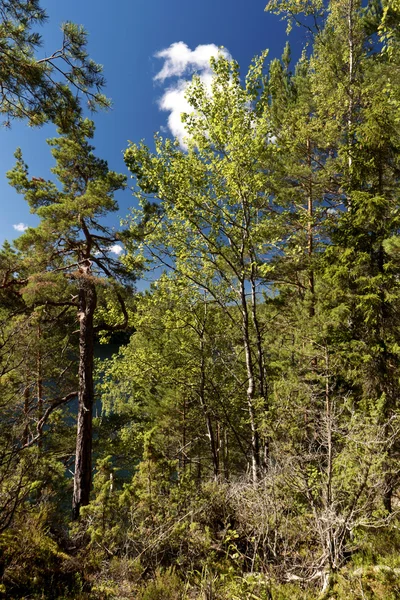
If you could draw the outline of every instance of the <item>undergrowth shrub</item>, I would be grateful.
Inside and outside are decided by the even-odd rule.
[[[65,597],[77,598],[82,589],[83,576],[79,564],[66,552],[62,548],[49,529],[49,514],[44,506],[39,509],[26,505],[24,514],[19,514],[15,520],[13,526],[0,536],[0,552],[3,564],[2,590],[6,598],[10,600],[27,596],[31,598],[46,598],[46,600],[54,600]]]

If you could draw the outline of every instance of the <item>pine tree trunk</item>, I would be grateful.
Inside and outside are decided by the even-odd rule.
[[[93,317],[97,300],[95,285],[88,279],[84,279],[79,294],[79,316],[80,322],[79,345],[79,379],[78,412],[75,469],[72,513],[75,520],[79,517],[80,507],[88,504],[90,494],[92,478],[92,427],[94,396],[93,368],[94,358],[94,332]]]

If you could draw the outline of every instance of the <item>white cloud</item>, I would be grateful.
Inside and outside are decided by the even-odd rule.
[[[16,231],[21,232],[23,232],[27,230],[28,228],[28,226],[21,222],[17,224],[12,225],[14,226],[13,227]]]
[[[183,138],[185,137],[186,133],[184,125],[181,120],[181,114],[185,112],[191,112],[192,110],[189,104],[185,98],[185,92],[188,82],[183,80],[178,80],[174,87],[167,88],[159,102],[159,106],[161,110],[169,112],[169,115],[167,121],[169,129],[173,135],[179,139],[182,146],[183,144]]]
[[[193,74],[197,73],[207,89],[211,89],[212,71],[209,64],[211,57],[216,56],[221,53],[230,60],[231,56],[228,50],[212,44],[199,45],[193,51],[183,42],[176,42],[169,47],[157,53],[156,57],[164,60],[163,66],[154,79],[163,83],[170,78],[177,78],[172,85],[165,90],[159,102],[160,109],[169,112],[168,126],[172,134],[179,139],[180,143],[184,146],[183,139],[186,134],[184,125],[181,121],[181,113],[193,111],[184,96],[187,87]]]
[[[121,254],[123,250],[123,249],[120,245],[116,244],[115,244],[109,248],[109,251],[117,255]]]
[[[175,76],[181,77],[184,75],[190,75],[196,71],[210,71],[209,63],[212,56],[217,56],[219,51],[222,51],[226,56],[230,56],[226,49],[220,49],[214,44],[199,45],[192,51],[183,41],[174,43],[170,47],[156,53],[156,58],[165,59],[163,67],[154,79],[164,81],[168,78]]]

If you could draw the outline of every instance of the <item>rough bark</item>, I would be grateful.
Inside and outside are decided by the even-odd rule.
[[[89,503],[92,478],[92,428],[94,397],[93,366],[94,360],[94,326],[93,319],[97,301],[95,285],[90,279],[90,265],[83,277],[79,294],[79,311],[78,316],[80,321],[79,340],[79,375],[78,410],[77,433],[75,467],[73,499],[72,513],[75,520],[79,517],[80,508]]]

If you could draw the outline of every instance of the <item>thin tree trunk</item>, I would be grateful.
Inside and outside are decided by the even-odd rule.
[[[349,89],[349,100],[347,121],[348,135],[348,165],[350,181],[350,188],[352,188],[352,157],[354,110],[354,79],[355,71],[354,48],[354,4],[353,0],[349,0],[348,7],[347,21],[348,25],[348,36],[349,58],[349,83],[348,81]],[[351,210],[351,200],[348,200],[348,209]]]
[[[258,380],[259,396],[263,402],[263,409],[266,413],[268,409],[268,401],[267,382],[264,355],[262,340],[262,333],[258,317],[257,308],[256,286],[255,277],[255,257],[252,253],[251,282],[251,294],[252,300],[251,311],[252,321],[256,338],[256,339],[258,374]],[[266,474],[269,456],[269,439],[264,435],[262,441],[262,449],[260,448],[262,456],[260,456],[259,462],[262,463],[264,473]]]
[[[214,476],[217,480],[219,475],[219,452],[214,432],[209,408],[206,399],[206,374],[204,338],[204,334],[206,315],[205,313],[203,326],[200,335],[200,385],[199,394],[200,402],[206,422],[207,432],[210,442],[210,447],[212,456]],[[205,306],[205,312],[206,310],[206,304]]]
[[[309,137],[307,140],[307,156],[308,166],[310,170],[308,189],[308,225],[307,236],[308,240],[307,242],[308,264],[308,281],[310,296],[310,301],[309,314],[310,318],[315,317],[315,293],[314,272],[312,264],[312,260],[314,248],[313,227],[313,195],[312,174],[311,170],[312,166],[311,149],[311,143]]]
[[[246,298],[244,281],[240,281],[240,293],[242,317],[242,330],[246,367],[248,383],[247,392],[247,400],[251,433],[251,466],[252,480],[254,484],[258,481],[260,462],[260,444],[259,435],[256,420],[254,401],[255,391],[255,383],[253,363],[251,351],[248,308]]]
[[[229,482],[229,451],[228,436],[228,432],[226,427],[224,427],[223,432],[223,457],[224,473],[224,477],[225,481]]]
[[[185,393],[183,401],[183,411],[182,415],[183,419],[182,444],[183,451],[180,457],[181,471],[185,471],[187,463],[186,453],[187,437],[187,399]]]
[[[332,514],[332,488],[333,466],[333,449],[332,428],[333,422],[332,403],[330,391],[330,369],[328,349],[325,347],[325,409],[326,431],[326,454],[327,465],[326,504],[326,514]],[[330,572],[336,568],[337,564],[337,558],[336,554],[337,548],[337,544],[332,527],[331,523],[327,529],[327,539],[326,543],[329,560],[329,566]]]
[[[93,366],[94,362],[94,331],[93,318],[97,300],[95,285],[86,276],[83,280],[79,293],[79,311],[78,315],[80,320],[79,345],[79,379],[77,432],[73,503],[72,513],[74,519],[78,519],[81,506],[88,505],[92,480],[92,428],[94,397]],[[86,266],[84,273],[88,276],[90,271],[90,266]]]
[[[43,387],[42,364],[42,355],[40,346],[41,336],[41,329],[39,323],[38,328],[38,343],[39,345],[37,355],[37,381],[36,385],[37,389],[37,411],[38,425],[37,429],[38,439],[38,447],[41,448],[43,440],[42,439],[43,425],[42,421],[43,413]]]
[[[28,382],[28,377],[26,377],[26,382],[24,390],[24,428],[22,436],[22,441],[23,445],[27,444],[29,440],[30,431],[29,424],[29,419],[30,397],[30,388]]]

